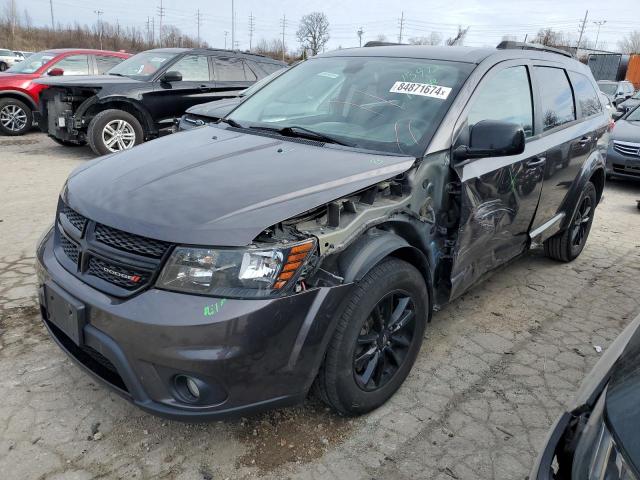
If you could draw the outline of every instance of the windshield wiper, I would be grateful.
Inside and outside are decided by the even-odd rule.
[[[297,126],[290,126],[281,128],[265,127],[249,127],[251,128],[261,130],[272,131],[281,134],[281,135],[308,139],[345,146],[354,146],[328,135],[314,131],[305,127]]]
[[[234,120],[229,118],[222,118],[217,122],[220,123],[225,123],[235,128],[242,128],[240,129],[246,128]]]

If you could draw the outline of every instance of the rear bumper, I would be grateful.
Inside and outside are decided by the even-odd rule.
[[[203,309],[221,299],[150,289],[124,301],[105,295],[74,277],[59,264],[52,252],[52,242],[49,237],[38,251],[38,272],[43,320],[53,339],[83,369],[141,408],[156,415],[184,421],[207,421],[300,402],[305,396],[315,377],[335,324],[335,313],[352,285],[315,289],[285,298],[264,300],[226,300],[214,316],[203,316]],[[44,282],[51,282],[83,303],[86,310],[86,323],[83,328],[84,339],[80,347],[48,320],[47,303],[42,294]],[[176,385],[176,379],[180,374],[196,378],[201,384],[202,398],[197,402],[186,400]]]

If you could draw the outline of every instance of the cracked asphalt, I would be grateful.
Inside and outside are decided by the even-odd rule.
[[[194,425],[166,421],[141,412],[85,375],[50,341],[39,319],[34,288],[34,248],[40,233],[53,221],[57,196],[70,169],[93,157],[87,148],[63,148],[39,133],[16,138],[0,137],[0,470],[2,479],[85,479],[100,478],[227,479],[262,478],[329,479],[525,479],[550,426],[574,394],[581,381],[600,356],[594,346],[605,348],[640,311],[640,215],[635,202],[640,196],[640,184],[610,181],[583,254],[571,264],[562,264],[546,259],[539,248],[499,270],[489,279],[434,315],[415,367],[404,386],[387,405],[364,417],[353,419],[338,418],[312,399],[303,405],[241,420]]]

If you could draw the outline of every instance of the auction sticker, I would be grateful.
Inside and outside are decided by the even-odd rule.
[[[421,83],[403,82],[397,81],[388,92],[393,93],[404,93],[412,95],[417,95],[441,99],[444,100],[448,97],[451,91],[451,87],[447,87],[430,84]]]

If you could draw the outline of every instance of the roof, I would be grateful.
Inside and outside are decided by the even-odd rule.
[[[46,49],[41,51],[46,52],[60,54],[74,52],[80,53],[97,54],[104,53],[124,55],[131,55],[131,53],[114,51],[102,50],[96,49],[74,48],[60,48],[56,49]]]
[[[335,50],[318,56],[321,57],[351,56],[368,57],[387,57],[410,58],[449,61],[478,64],[490,57],[497,59],[495,61],[521,58],[580,63],[578,61],[560,54],[547,51],[516,48],[463,47],[443,46],[406,45],[392,45],[388,46],[377,46]]]
[[[259,57],[261,61],[267,61],[271,63],[284,64],[283,62],[264,55],[254,53],[244,52],[236,50],[219,49],[213,48],[155,48],[157,49],[146,50],[146,51],[174,53],[182,53],[186,52],[203,54],[220,53],[229,54],[237,56],[254,57]]]

